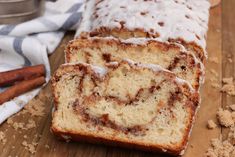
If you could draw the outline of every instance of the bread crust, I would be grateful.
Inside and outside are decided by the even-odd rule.
[[[54,121],[52,121],[51,131],[57,136],[61,139],[68,141],[72,140],[75,141],[81,141],[91,143],[99,143],[108,145],[124,147],[129,148],[140,149],[145,151],[158,152],[162,152],[177,156],[178,155],[179,155],[185,150],[191,129],[193,125],[193,121],[196,110],[198,107],[199,100],[199,96],[197,92],[190,92],[190,89],[187,84],[183,84],[181,88],[184,88],[185,95],[188,95],[189,99],[185,105],[188,106],[188,112],[190,113],[188,119],[188,126],[185,128],[183,140],[173,147],[172,146],[150,145],[142,143],[135,142],[131,142],[127,140],[123,140],[112,138],[96,136],[95,134],[88,134],[79,132],[75,132],[66,130],[66,131],[56,126]],[[54,103],[55,109],[52,116],[53,118],[56,111],[58,106],[58,97],[54,94],[56,93],[55,88],[56,83],[61,76],[66,73],[68,73],[75,70],[79,71],[79,66],[83,65],[81,64],[75,64],[71,69],[71,66],[63,65],[56,71],[52,79],[52,88],[54,99]],[[171,77],[172,74],[174,78],[174,75],[175,74],[166,72]]]
[[[102,144],[110,146],[121,147],[130,149],[134,149],[151,152],[160,153],[166,153],[171,155],[178,156],[183,150],[182,148],[170,149],[172,148],[166,149],[160,146],[146,145],[145,145],[138,143],[131,143],[127,141],[120,141],[113,139],[107,139],[103,137],[97,137],[90,135],[84,135],[76,133],[68,132],[64,132],[52,126],[51,129],[51,130],[54,134],[56,136],[61,140],[68,142],[73,141],[89,143],[96,144]],[[182,143],[182,145],[186,145],[183,143],[187,143],[187,139],[186,137]]]

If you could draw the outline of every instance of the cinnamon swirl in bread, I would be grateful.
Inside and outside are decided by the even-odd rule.
[[[87,0],[86,4],[86,8],[83,14],[83,19],[76,36],[99,36],[101,37],[112,36],[124,39],[144,37],[145,38],[156,38],[162,41],[178,42],[184,45],[189,50],[195,53],[196,56],[202,60],[207,56],[205,49],[206,45],[205,37],[206,37],[210,4],[208,0],[124,0],[120,1],[114,0]]]
[[[52,130],[55,134],[67,140],[74,140],[108,144],[154,151],[162,151],[176,155],[182,154],[186,146],[188,137],[193,123],[193,118],[198,105],[199,99],[198,94],[187,82],[177,78],[174,74],[155,65],[139,64],[128,61],[120,61],[122,62],[109,63],[103,68],[81,63],[75,64],[66,64],[61,66],[55,73],[52,79],[52,83],[55,105],[55,109],[53,113]]]
[[[197,90],[203,77],[203,66],[194,55],[187,52],[181,47],[179,45],[159,42],[158,41],[142,39],[135,39],[122,41],[117,39],[111,38],[92,38],[84,39],[77,39],[70,42],[69,43],[66,49],[66,60],[68,63],[81,62],[92,64],[98,66],[105,66],[106,63],[115,61],[119,61],[124,58],[128,58],[134,61],[149,64],[157,64],[173,72],[180,78],[187,80]]]

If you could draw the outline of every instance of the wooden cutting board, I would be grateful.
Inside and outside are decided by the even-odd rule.
[[[209,57],[218,57],[218,63],[215,63],[208,60],[206,64],[206,78],[205,83],[201,90],[202,101],[200,109],[198,112],[188,147],[184,157],[202,157],[209,145],[210,138],[218,137],[222,133],[225,137],[226,133],[226,130],[219,128],[213,130],[209,130],[206,128],[207,120],[212,119],[216,120],[215,116],[217,109],[221,106],[225,107],[228,104],[235,102],[233,98],[220,93],[219,90],[211,86],[211,78],[216,77],[211,71],[213,68],[218,74],[218,82],[220,83],[222,77],[233,76],[234,70],[234,62],[233,63],[228,62],[227,55],[231,54],[233,62],[234,60],[233,55],[235,48],[235,24],[234,20],[235,14],[233,6],[235,6],[235,0],[224,0],[223,5],[213,8],[210,12],[210,19],[208,37],[207,41]],[[17,131],[9,124],[5,123],[0,126],[0,131],[4,132],[7,140],[5,144],[0,143],[0,156],[3,157],[11,156],[13,157],[17,156],[21,157],[34,156],[39,157],[43,156],[64,157],[71,157],[75,156],[82,157],[128,157],[132,156],[139,157],[158,157],[162,156],[167,157],[167,155],[163,155],[144,152],[136,150],[131,150],[100,145],[76,143],[74,142],[68,143],[57,140],[50,131],[51,120],[52,96],[51,98],[50,82],[40,93],[37,97],[30,102],[27,106],[40,106],[44,108],[44,116],[33,116],[28,113],[21,112],[13,117],[13,122],[18,122],[27,123],[29,119],[33,119],[36,123],[36,127],[29,129],[19,129]],[[64,63],[64,48],[67,42],[73,38],[74,32],[68,32],[60,45],[50,57],[51,68],[52,74],[60,64]],[[35,147],[36,152],[32,155],[22,144],[24,140],[28,143],[36,142]]]

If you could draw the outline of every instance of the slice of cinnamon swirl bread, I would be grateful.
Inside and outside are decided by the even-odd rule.
[[[196,56],[202,60],[207,56],[205,49],[206,45],[206,41],[205,41],[208,25],[208,21],[210,4],[208,0],[125,0],[121,1],[113,0],[87,0],[86,4],[86,8],[83,14],[83,19],[77,32],[77,36],[98,36],[103,37],[112,36],[124,39],[144,37],[147,38],[156,38],[162,41],[178,42],[184,45],[189,50],[195,53]]]
[[[192,127],[195,112],[198,106],[199,98],[198,93],[186,82],[178,78],[172,73],[162,69],[155,65],[148,65],[133,63],[129,61],[122,61],[107,65],[105,68],[101,68],[82,63],[74,64],[67,64],[63,65],[57,70],[52,79],[52,83],[55,106],[51,128],[54,134],[66,140],[74,140],[108,144],[141,149],[151,151],[162,151],[177,155],[182,154],[186,146],[189,134]]]
[[[203,65],[198,61],[194,55],[186,52],[183,48],[178,45],[174,44],[164,43],[152,40],[140,39],[135,39],[122,41],[117,39],[111,38],[94,38],[82,39],[78,39],[71,41],[68,45],[66,49],[66,61],[69,63],[79,62],[83,62],[99,66],[104,66],[107,62],[119,61],[125,58],[128,58],[134,61],[149,64],[157,64],[175,73],[178,77],[186,80],[191,83],[194,88],[197,90],[203,77]]]

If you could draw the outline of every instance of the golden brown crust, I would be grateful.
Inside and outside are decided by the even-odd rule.
[[[167,153],[171,155],[177,156],[181,153],[182,149],[181,148],[173,149],[169,150],[171,149],[166,150],[166,149],[160,146],[146,145],[144,145],[140,143],[131,143],[128,141],[120,141],[113,139],[107,139],[103,137],[97,137],[90,135],[84,135],[76,133],[69,132],[65,132],[61,131],[56,128],[52,126],[51,129],[51,130],[59,139],[67,141],[67,142],[71,140],[81,142],[85,142],[95,144],[103,144],[111,146],[124,147],[124,148],[135,149],[152,152],[163,153]],[[184,141],[183,143],[185,143]]]
[[[190,89],[186,83],[183,83],[181,88],[185,89],[184,90],[184,94],[188,96],[188,100],[185,105],[187,106],[188,111],[189,115],[188,120],[188,124],[186,128],[185,127],[185,132],[183,140],[176,145],[174,146],[149,145],[143,143],[139,143],[135,142],[131,143],[130,141],[121,141],[117,139],[112,139],[105,137],[98,137],[94,134],[86,134],[78,132],[66,131],[62,129],[57,128],[53,121],[52,120],[52,125],[51,129],[54,134],[59,137],[65,140],[86,141],[86,142],[95,143],[103,143],[108,145],[112,145],[130,148],[134,148],[148,151],[159,152],[163,152],[167,151],[167,153],[174,155],[178,155],[182,152],[181,151],[185,149],[188,139],[191,128],[193,124],[193,118],[195,114],[196,108],[197,110],[199,100],[199,96],[198,93],[192,92],[190,92]],[[57,83],[61,76],[67,73],[68,73],[81,70],[83,68],[87,68],[85,69],[88,73],[92,73],[92,71],[89,66],[85,66],[82,64],[78,64],[74,65],[63,65],[57,70],[52,79],[52,89],[54,97],[55,112],[56,112],[58,103],[58,97],[54,94],[56,93],[55,88],[56,83]],[[162,71],[165,75],[169,75],[169,79],[175,77],[174,74]],[[119,65],[111,65],[115,67],[114,68],[120,65],[121,64],[126,63],[126,61],[122,61],[124,62],[119,63]],[[53,116],[54,118],[54,114],[53,112]]]

